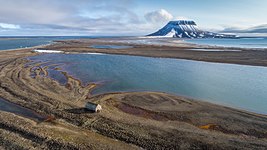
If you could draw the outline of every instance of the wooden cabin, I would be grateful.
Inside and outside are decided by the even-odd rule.
[[[85,106],[86,109],[90,111],[96,112],[100,112],[102,109],[101,105],[90,102],[87,102]]]

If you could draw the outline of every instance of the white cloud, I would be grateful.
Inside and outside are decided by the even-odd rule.
[[[192,20],[186,17],[180,16],[178,16],[173,19],[175,20]]]
[[[174,15],[163,9],[142,14],[135,12],[136,2],[135,0],[97,0],[99,1],[91,0],[60,1],[50,0],[24,0],[20,1],[14,0],[0,0],[0,35],[8,34],[21,35],[27,35],[31,34],[38,35],[50,34],[63,35],[81,34],[82,35],[95,35],[99,34],[104,35],[116,35],[120,34],[125,35],[135,35],[148,34],[157,30],[163,26],[169,21],[174,19]]]
[[[169,21],[173,19],[173,15],[171,14],[167,11],[163,9],[161,9],[156,11],[155,11],[147,13],[146,15],[145,13],[145,18],[148,22],[157,23],[165,22]]]
[[[131,31],[133,33],[138,32],[133,28],[129,28],[130,24],[136,26],[142,23],[138,15],[132,10],[135,6],[135,0],[97,0],[99,1],[91,0],[60,1],[50,0],[23,0],[19,1],[15,0],[0,0],[0,24],[0,34],[36,34],[36,35],[52,33],[61,35],[77,33],[84,35],[94,35],[96,32],[104,35],[115,34],[119,34],[126,31],[127,33]],[[19,29],[11,31],[10,29]]]
[[[151,33],[156,31],[161,28],[169,22],[169,21],[174,20],[190,20],[186,17],[181,17],[183,16],[176,17],[166,10],[165,9],[161,9],[159,10],[158,10],[146,13],[144,16],[146,20],[146,23],[139,26],[139,27],[136,28],[144,32]]]
[[[19,25],[11,24],[4,23],[0,23],[0,28],[7,29],[20,29],[20,26]]]
[[[220,32],[231,33],[253,33],[262,34],[266,34],[267,32],[267,24],[261,24],[263,25],[259,25],[247,28],[246,28],[230,27],[226,28]]]

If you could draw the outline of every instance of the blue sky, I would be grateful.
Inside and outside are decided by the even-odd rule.
[[[219,30],[228,27],[236,27],[243,28],[255,26],[265,24],[267,24],[267,1],[265,0],[175,0],[167,2],[163,0],[156,0],[154,4],[150,7],[142,7],[141,9],[143,12],[156,10],[160,9],[164,9],[171,13],[174,17],[184,17],[196,21],[199,26],[205,28],[211,28]],[[147,1],[145,2],[141,2],[148,6],[152,4]]]
[[[170,20],[185,19],[194,20],[198,25],[202,29],[220,32],[227,32],[265,34],[267,33],[267,0],[72,0],[0,0],[0,35],[143,35],[148,34],[157,30],[164,25]]]

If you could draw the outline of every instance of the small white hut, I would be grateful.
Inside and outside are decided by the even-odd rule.
[[[101,105],[90,102],[87,102],[85,106],[86,109],[92,111],[96,112],[100,112],[102,109]]]

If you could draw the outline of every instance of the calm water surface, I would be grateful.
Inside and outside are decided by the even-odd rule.
[[[194,39],[184,40],[187,42],[203,45],[221,46],[230,47],[234,47],[251,48],[267,48],[267,38],[249,38],[231,39],[219,39],[213,38],[215,39],[209,38],[211,39]]]
[[[31,110],[20,106],[9,102],[4,99],[3,100],[0,96],[0,110],[3,111],[9,112],[12,113],[25,117],[40,121],[42,121],[46,119],[44,116],[42,116]]]
[[[83,83],[88,83],[97,82],[103,84],[95,90],[93,94],[122,91],[160,91],[199,99],[234,107],[240,108],[259,113],[267,114],[267,67],[259,67],[242,65],[224,64],[174,59],[141,57],[135,56],[109,55],[70,54],[46,54],[32,57],[28,59],[38,62],[47,62],[43,65],[55,64],[59,64],[62,69],[69,72],[73,76],[83,81]],[[49,75],[53,78],[61,81],[62,85],[65,81],[64,76],[62,76],[60,72],[53,69],[55,67],[50,67],[49,71]]]
[[[77,39],[85,39],[98,38],[102,38],[99,36],[49,36],[41,37],[43,36],[37,37],[39,36],[33,37],[24,36],[21,36],[17,37],[0,37],[0,50],[4,50],[13,49],[30,47],[35,46],[41,45],[48,44],[52,43],[53,41],[60,40]]]

